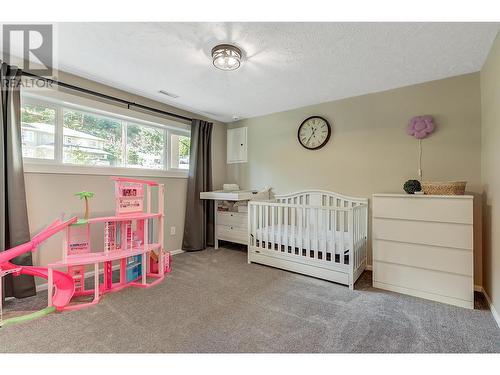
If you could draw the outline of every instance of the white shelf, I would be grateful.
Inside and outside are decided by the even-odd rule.
[[[219,191],[205,192],[200,192],[200,199],[216,200],[239,201],[247,200],[251,200],[255,192],[249,191],[231,191],[217,190]]]
[[[437,199],[473,199],[473,195],[435,195],[415,194],[411,194],[391,193],[376,193],[378,194],[373,194],[373,197],[388,197],[399,198],[420,199],[424,198]]]

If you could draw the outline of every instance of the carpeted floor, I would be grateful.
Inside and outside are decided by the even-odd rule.
[[[53,314],[37,320],[0,329],[0,352],[500,352],[500,331],[480,295],[477,296],[475,311],[371,288],[371,273],[365,272],[353,292],[344,286],[268,267],[246,263],[246,253],[235,249],[223,249],[183,254],[174,256],[174,270],[162,284],[146,290],[132,288],[105,296],[99,305],[80,311]]]

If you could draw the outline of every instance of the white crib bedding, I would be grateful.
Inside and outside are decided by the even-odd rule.
[[[346,254],[350,248],[350,236],[348,232],[344,232],[343,245],[343,251],[341,251],[342,247],[342,234],[340,231],[322,230],[318,231],[318,239],[314,240],[314,235],[310,232],[310,245],[306,247],[307,241],[306,229],[302,228],[302,233],[297,226],[293,232],[291,225],[274,225],[274,237],[272,231],[272,227],[264,227],[256,230],[255,237],[258,240],[269,242],[279,243],[284,246],[293,246],[298,248],[302,247],[304,249],[308,247],[312,250],[324,251],[337,254],[343,253]],[[281,242],[279,240],[281,232]]]

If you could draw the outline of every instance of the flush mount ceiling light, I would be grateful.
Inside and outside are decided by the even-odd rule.
[[[226,44],[222,44],[215,46],[212,50],[212,54],[213,64],[216,68],[227,71],[236,69],[240,67],[242,54],[240,49],[232,45]]]

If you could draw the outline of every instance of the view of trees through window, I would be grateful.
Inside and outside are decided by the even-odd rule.
[[[24,105],[21,109],[21,119],[22,125],[21,132],[23,157],[43,159],[54,159],[55,128],[56,120],[56,108],[36,105]]]
[[[184,169],[189,169],[190,142],[190,137],[176,134],[171,134],[171,168]]]
[[[122,126],[121,122],[110,118],[98,116],[73,110],[63,109],[63,162],[72,164],[95,165],[101,165],[117,167],[122,165]]]
[[[156,169],[162,169],[164,164],[163,160],[165,139],[164,130],[156,128],[133,124],[128,124],[127,129],[127,166],[132,167],[144,167]]]
[[[121,119],[70,108],[53,105],[35,104],[22,102],[22,121],[23,157],[38,159],[52,159],[67,164],[94,166],[142,168],[163,170],[170,169],[189,169],[190,136],[182,135],[181,130],[176,130],[167,138],[170,131],[163,127],[131,122]],[[166,159],[166,149],[170,149],[172,159],[167,169]],[[56,139],[56,134],[60,134],[62,128],[62,136]],[[56,156],[56,143],[59,151]]]
[[[181,160],[180,163],[180,167],[184,169],[188,169],[189,167],[190,144],[190,137],[184,136],[180,136],[179,139],[179,155]]]

